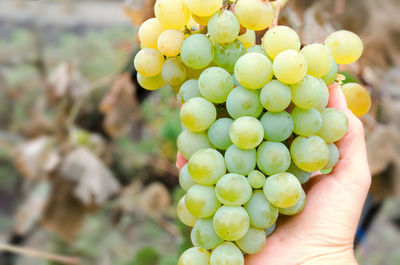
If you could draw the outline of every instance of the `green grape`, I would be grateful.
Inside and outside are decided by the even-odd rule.
[[[318,79],[310,75],[306,75],[304,79],[301,82],[291,85],[292,99],[293,103],[297,106],[303,109],[307,109],[314,108],[317,106],[323,101],[324,93],[323,91],[324,87],[323,83]]]
[[[198,244],[205,249],[212,249],[223,242],[223,238],[222,240],[216,233],[213,226],[213,218],[211,217],[205,219],[201,218],[197,220],[194,227],[195,231],[195,239]]]
[[[262,190],[256,190],[253,194],[250,199],[245,206],[244,206],[249,216],[251,225],[254,227],[261,229],[265,229],[273,225],[277,220],[279,212],[277,208],[272,205],[266,198]]]
[[[203,17],[207,17],[212,15],[216,12],[221,8],[223,4],[223,0],[187,0],[186,2],[191,12],[197,16]]]
[[[197,240],[196,237],[196,229],[194,226],[191,230],[190,236],[191,242],[194,247],[200,247],[200,246],[196,240]]]
[[[242,87],[241,86],[237,86],[230,92],[227,98],[226,103],[226,108],[229,114],[232,118],[236,119],[243,116],[249,116],[257,118],[261,113],[263,109],[260,101],[259,92],[254,90],[250,90]]]
[[[181,29],[186,25],[190,18],[190,11],[187,6],[184,0],[157,0],[154,6],[154,11],[155,15],[161,23],[164,28],[177,29]]]
[[[179,220],[186,225],[192,227],[194,226],[198,218],[191,213],[187,208],[185,202],[185,196],[183,196],[179,201],[177,207],[177,215]]]
[[[250,47],[255,45],[256,41],[256,34],[253,30],[247,29],[246,28],[246,32],[243,34],[238,36],[237,39],[238,40],[243,44],[246,49]]]
[[[233,122],[230,131],[230,137],[233,143],[238,147],[242,149],[252,149],[258,146],[262,141],[264,134],[263,126],[256,118],[252,117],[245,116],[239,118]]]
[[[283,172],[287,170],[290,164],[291,158],[290,160],[290,155],[289,151],[285,145],[281,143],[275,142],[265,142],[260,145],[257,151],[257,165],[260,170],[267,175],[271,175]]]
[[[321,112],[325,109],[329,101],[329,90],[327,86],[324,81],[320,78],[318,79],[322,85],[323,89],[322,90],[322,98],[320,102],[316,107],[315,105],[315,109]]]
[[[228,171],[232,173],[236,173],[244,175],[247,175],[250,171],[254,169],[256,165],[256,150],[254,149],[249,149],[247,150],[241,149],[234,145],[231,145],[226,151],[224,157],[225,157],[225,161]]]
[[[312,173],[310,172],[304,171],[297,167],[293,160],[292,160],[290,165],[288,169],[287,168],[287,172],[292,174],[297,177],[297,178],[300,182],[302,184],[306,183],[310,178]]]
[[[301,195],[301,196],[298,202],[292,206],[291,207],[283,208],[279,208],[279,213],[285,215],[295,215],[301,212],[303,209],[305,205],[306,201],[306,195],[303,189]]]
[[[307,73],[315,77],[321,77],[328,73],[331,67],[332,62],[333,58],[331,51],[325,46],[321,44],[317,43],[313,43],[302,48],[300,52],[305,56],[307,63],[308,69]]]
[[[244,258],[242,253],[238,247],[234,244],[231,242],[224,242],[215,248],[212,252],[210,259],[210,265],[244,265]]]
[[[163,66],[165,60],[163,55],[158,51],[154,49],[148,48],[144,48],[137,53],[134,59],[134,65],[136,70],[143,76],[150,77],[159,75]]]
[[[276,78],[280,81],[285,84],[294,84],[300,82],[305,76],[307,72],[307,62],[304,56],[300,53],[296,51],[292,50],[285,50],[277,55],[273,62],[273,72]]]
[[[281,142],[287,139],[292,133],[294,125],[293,124],[293,120],[290,114],[285,111],[280,112],[268,112],[264,114],[260,120],[264,130],[264,138],[267,140],[277,142]]]
[[[220,44],[216,43],[214,47],[214,60],[216,64],[218,66],[223,68],[229,72],[232,73],[234,72],[234,67],[236,62],[239,58],[241,56],[246,52],[246,50],[243,44],[238,40],[234,40],[234,41],[228,43]]]
[[[220,203],[217,199],[214,187],[210,186],[205,186],[197,184],[190,188],[185,196],[185,203],[188,210],[194,215],[200,218],[204,218],[211,217],[216,211],[220,207]]]
[[[187,78],[190,79],[194,79],[198,80],[201,74],[205,69],[206,67],[207,69],[207,65],[205,68],[195,69],[188,67],[187,68]]]
[[[224,158],[219,152],[214,149],[209,148],[200,150],[193,154],[189,160],[188,165],[188,171],[192,177],[194,181],[200,184],[205,185],[213,185],[224,175],[226,171]]]
[[[347,132],[348,128],[348,120],[345,114],[337,109],[331,108],[326,108],[322,113],[322,128],[318,131],[317,135],[321,137],[326,143],[332,143],[337,141],[344,137]]]
[[[233,122],[233,120],[229,118],[222,118],[217,120],[212,124],[208,130],[208,138],[213,145],[217,148],[221,150],[226,150],[229,146],[233,145],[229,135],[229,131],[231,126]]]
[[[199,88],[201,95],[211,102],[216,103],[221,103],[225,102],[229,93],[234,87],[234,82],[231,76],[227,71],[222,68],[218,67],[210,67],[205,70],[200,76],[199,81]]]
[[[330,169],[334,167],[337,163],[339,161],[339,157],[340,155],[339,151],[337,147],[334,143],[330,143],[329,145],[328,143],[329,153],[329,160],[327,164],[325,165],[324,169]]]
[[[157,18],[150,18],[143,22],[138,31],[138,37],[140,41],[141,45],[142,45],[147,48],[157,49],[157,41],[160,34],[165,30]]]
[[[254,170],[250,172],[247,177],[250,184],[254,189],[259,189],[263,187],[265,183],[266,178],[264,174],[257,170]]]
[[[333,169],[331,168],[329,169],[321,169],[320,172],[322,174],[330,174],[331,173]]]
[[[232,77],[234,81],[235,86],[240,86],[240,84],[237,79],[235,75],[236,74],[232,74]]]
[[[338,69],[337,64],[333,59],[332,62],[330,70],[329,69],[328,73],[321,77],[323,81],[324,81],[326,85],[330,85],[332,83],[336,80],[337,74]]]
[[[178,97],[181,102],[184,103],[190,99],[196,97],[201,97],[201,94],[199,90],[198,84],[198,80],[193,79],[189,79],[182,84],[179,90]]]
[[[210,263],[210,253],[206,250],[202,248],[198,247],[194,247],[187,249],[180,257],[178,263],[178,265],[209,265]]]
[[[290,88],[286,85],[277,80],[272,80],[263,87],[261,91],[260,96],[261,103],[266,110],[273,112],[280,112],[286,109],[289,105],[291,101],[291,92]]]
[[[185,159],[190,159],[190,158],[193,154],[199,150],[212,147],[205,132],[192,132],[188,130],[184,129],[179,135],[177,139],[177,147],[180,152]]]
[[[300,39],[298,35],[294,30],[289,27],[285,26],[277,26],[272,28],[267,31],[263,38],[263,45],[268,56],[273,59],[280,53],[286,50],[291,49],[289,50],[299,51],[301,43],[300,44]]]
[[[363,45],[362,41],[355,33],[348,31],[344,30],[340,30],[333,33],[328,36],[325,40],[325,45],[329,48],[333,55],[335,61],[339,64],[349,64],[357,61],[360,57],[363,51]]]
[[[309,136],[313,135],[320,130],[320,129],[322,125],[322,118],[320,112],[313,108],[306,110],[302,109],[298,107],[296,107],[292,110],[291,114],[293,121],[294,126],[293,130],[297,135],[304,136]]]
[[[323,168],[327,163],[329,159],[329,150],[328,146],[323,139],[318,136],[314,136],[306,137],[298,136],[292,143],[290,149],[291,156],[294,162],[300,169],[305,171],[312,172],[317,171]]]
[[[221,10],[215,14],[211,17],[208,23],[208,27],[207,28],[210,35],[211,39],[218,43],[226,43],[234,41],[238,37],[240,29],[240,25],[238,20],[235,15],[231,12],[227,10]]]
[[[276,227],[276,223],[273,224],[273,225],[265,230],[266,231],[266,235],[267,237],[269,236],[275,231]]]
[[[267,82],[271,80],[273,75],[271,62],[267,57],[261,54],[256,52],[248,53],[243,55],[237,60],[234,71],[236,77],[240,84],[249,89],[258,89],[264,86]]]
[[[179,86],[186,80],[187,74],[186,68],[179,57],[174,57],[172,58],[168,58],[165,62],[162,68],[161,74],[163,79],[169,84],[172,86]]]
[[[183,190],[188,191],[191,187],[195,185],[196,183],[190,175],[188,171],[188,169],[187,162],[181,169],[179,173],[179,183]]]
[[[236,241],[236,243],[240,249],[244,252],[248,254],[255,254],[261,251],[263,248],[266,242],[266,234],[265,230],[251,227],[250,228],[246,235],[242,238]]]
[[[253,52],[263,54],[263,55],[268,57],[263,46],[259,45],[254,45],[256,46],[252,46],[248,48],[247,49],[247,53],[251,53]]]
[[[234,241],[239,239],[243,237],[247,232],[249,228],[250,224],[249,216],[244,208],[240,206],[221,206],[215,213],[213,221],[214,228],[218,236],[225,240],[230,241]]]
[[[166,82],[164,80],[161,75],[162,74],[155,75],[157,76],[148,77],[142,76],[138,71],[137,74],[137,78],[138,82],[140,85],[141,86],[147,90],[154,91],[152,90],[157,90],[164,86]]]
[[[208,38],[202,34],[194,34],[185,39],[181,48],[181,58],[184,64],[189,67],[195,69],[201,69],[206,67],[212,62],[214,55],[214,51],[212,42]]]
[[[219,201],[223,204],[229,206],[239,206],[245,204],[250,198],[252,193],[252,189],[249,183],[247,178],[241,175],[233,173],[229,173],[220,178],[220,179],[217,183],[215,189],[216,195]]]
[[[199,132],[207,130],[214,122],[216,119],[216,109],[214,105],[205,99],[200,97],[196,97],[190,99],[182,105],[180,113],[180,119],[184,126],[184,127],[193,132]]]
[[[268,201],[275,206],[281,208],[287,208],[292,206],[296,204],[299,200],[301,196],[302,190],[301,184],[297,178],[293,175],[287,172],[277,174],[273,175],[267,178],[263,190],[266,197]]]
[[[239,20],[241,25],[246,28],[251,30],[258,31],[263,30],[267,28],[272,24],[274,16],[274,8],[268,1],[256,0],[248,0],[244,1],[238,1],[235,7],[235,12]]]

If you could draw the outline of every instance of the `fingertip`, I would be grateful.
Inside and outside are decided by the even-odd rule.
[[[329,99],[327,107],[332,108],[334,108],[343,111],[347,111],[348,109],[345,97],[339,84],[335,83],[333,83],[328,87],[329,91]]]
[[[182,156],[180,152],[178,152],[177,157],[176,166],[180,171],[181,169],[188,161],[189,160],[187,160]]]

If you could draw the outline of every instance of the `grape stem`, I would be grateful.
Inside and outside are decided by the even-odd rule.
[[[270,28],[274,27],[278,25],[278,20],[280,12],[287,3],[290,0],[278,0],[271,2],[271,4],[274,8],[275,9],[273,22],[270,27]]]

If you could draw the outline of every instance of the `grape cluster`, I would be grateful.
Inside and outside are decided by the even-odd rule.
[[[180,258],[178,265],[244,265],[244,254],[255,254],[264,247],[266,236],[272,233],[279,215],[295,215],[303,209],[306,202],[306,195],[301,185],[310,178],[312,172],[332,169],[338,161],[340,155],[335,143],[346,134],[348,127],[347,115],[336,109],[327,107],[329,96],[328,86],[337,80],[337,64],[351,64],[362,55],[363,45],[357,34],[343,30],[335,32],[328,36],[323,44],[315,43],[301,47],[300,38],[294,30],[286,26],[271,26],[276,11],[272,4],[263,0],[238,0],[234,8],[220,0],[157,0],[154,8],[156,17],[144,22],[138,33],[143,48],[135,58],[134,63],[138,73],[138,81],[145,88],[151,90],[159,89],[167,83],[178,91],[178,96],[183,104],[179,115],[184,128],[177,141],[178,150],[189,162],[180,170],[179,179],[181,187],[187,192],[179,202],[177,208],[178,218],[185,224],[192,227],[191,238],[194,247],[185,251]],[[356,100],[361,91],[359,87],[347,85],[343,88],[347,98]],[[260,45],[256,45],[255,31],[268,28]],[[362,102],[354,107],[361,114],[369,110]]]

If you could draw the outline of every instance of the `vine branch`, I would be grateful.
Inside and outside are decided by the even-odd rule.
[[[57,262],[61,264],[70,265],[80,265],[82,264],[80,259],[76,257],[72,257],[68,256],[60,255],[49,253],[42,252],[37,250],[18,247],[7,244],[1,243],[0,246],[0,251],[9,252],[15,253],[16,254],[28,256],[36,258],[44,259]]]
[[[270,27],[274,27],[278,25],[278,21],[280,12],[287,3],[290,0],[277,0],[272,2],[271,3],[271,4],[273,7],[275,9],[273,22]]]

